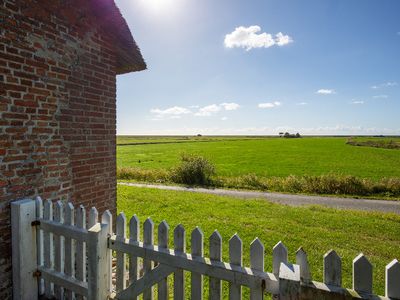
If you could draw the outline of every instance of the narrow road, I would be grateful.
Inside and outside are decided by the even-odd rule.
[[[294,206],[311,205],[321,205],[340,209],[361,210],[372,211],[389,212],[397,214],[400,214],[400,201],[377,200],[367,199],[344,198],[321,196],[300,195],[251,191],[243,191],[219,189],[193,188],[187,187],[175,186],[129,183],[119,183],[117,184],[129,186],[152,188],[167,190],[214,194],[215,195],[230,196],[244,199],[259,198],[263,198],[269,201],[276,203]]]

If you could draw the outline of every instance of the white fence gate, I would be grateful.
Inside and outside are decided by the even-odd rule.
[[[150,218],[143,223],[143,243],[139,239],[140,226],[138,218],[134,215],[129,222],[129,239],[126,235],[127,222],[123,212],[117,216],[115,234],[112,228],[112,216],[108,210],[103,214],[100,221],[97,211],[94,207],[88,213],[82,205],[75,209],[71,203],[43,201],[39,198],[35,200],[20,200],[12,203],[13,291],[13,299],[83,299],[94,300],[117,299],[135,299],[142,294],[144,300],[154,300],[154,286],[157,285],[158,300],[164,300],[170,297],[177,300],[190,299],[203,299],[203,276],[207,276],[209,281],[209,299],[242,299],[242,286],[250,287],[250,299],[262,299],[267,292],[277,299],[400,299],[400,264],[396,259],[386,266],[385,297],[374,295],[372,288],[372,265],[362,253],[353,260],[353,289],[341,288],[341,258],[332,250],[325,254],[323,259],[324,275],[324,283],[312,281],[306,253],[300,248],[296,253],[296,264],[289,263],[287,248],[280,241],[273,249],[273,269],[271,273],[264,271],[264,246],[258,238],[250,244],[250,267],[244,267],[242,261],[242,241],[236,233],[229,241],[229,262],[222,262],[222,239],[217,230],[209,238],[209,258],[204,257],[203,241],[204,236],[200,228],[195,228],[191,233],[191,253],[186,252],[185,242],[186,236],[184,227],[180,225],[175,228],[173,234],[173,249],[170,248],[168,224],[164,221],[158,225],[158,244],[154,243],[154,224]],[[190,293],[185,294],[185,271],[190,273]],[[223,295],[221,281],[229,281],[229,295]],[[172,291],[168,290],[173,276]]]

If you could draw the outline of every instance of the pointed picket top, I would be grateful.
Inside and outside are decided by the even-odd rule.
[[[117,216],[116,223],[116,231],[117,239],[120,240],[124,241],[126,237],[126,217],[124,213],[122,212]]]
[[[300,277],[302,282],[311,282],[312,280],[312,278],[309,264],[307,254],[301,246],[296,252],[296,264],[300,266]]]
[[[59,200],[55,203],[54,208],[54,221],[61,223],[62,223],[63,219],[63,205],[62,201]]]
[[[133,242],[139,241],[140,233],[140,223],[139,219],[135,213],[131,218],[129,224],[130,240],[131,244]]]
[[[103,212],[101,219],[101,223],[105,224],[109,224],[108,229],[109,234],[111,234],[113,233],[112,224],[112,215],[110,211],[108,210],[107,210]]]
[[[243,244],[241,239],[236,232],[231,238],[229,241],[229,252],[230,262],[233,264],[241,266],[242,264],[242,256]]]
[[[192,255],[198,256],[202,256],[203,254],[203,243],[204,235],[202,231],[199,227],[195,226],[197,227],[192,231],[191,236],[191,241]]]
[[[64,263],[64,245],[63,241],[59,235],[55,235],[54,238],[54,267],[55,271],[60,272],[62,271]],[[62,201],[58,200],[54,205],[54,221],[61,224],[63,223],[63,205]],[[61,288],[60,286],[56,285],[54,285],[54,291],[56,298],[60,299],[62,297]]]
[[[186,250],[186,241],[185,230],[184,225],[180,224],[175,227],[174,232],[174,249],[175,253],[184,253]],[[184,273],[182,269],[175,271],[174,276],[174,299],[185,299],[185,282]]]
[[[212,260],[221,261],[222,255],[222,237],[218,231],[219,230],[215,230],[212,234],[209,239],[209,247],[210,259]]]
[[[69,201],[65,207],[64,213],[65,215],[64,220],[65,224],[70,225],[74,225],[74,210],[75,210],[73,205]]]
[[[98,223],[98,212],[96,208],[94,207],[92,207],[89,212],[88,227],[89,228],[93,227],[94,225]]]
[[[42,197],[37,196],[35,199],[36,213],[36,214],[38,218],[42,218],[43,216],[43,202],[41,198]]]
[[[210,260],[215,262],[216,261],[220,262],[222,258],[222,238],[220,234],[216,229],[211,235],[209,238],[209,254]],[[222,289],[221,280],[217,279],[218,278],[209,277],[209,299],[212,300],[218,300],[222,299],[221,294],[222,296]]]
[[[385,296],[388,298],[400,299],[400,265],[399,260],[395,259],[392,261],[386,266],[385,271],[386,275],[385,288]]]
[[[229,241],[229,252],[230,264],[238,266],[242,266],[243,261],[242,260],[243,245],[242,241],[236,232],[231,238]],[[242,289],[240,285],[232,284],[234,283],[229,283],[229,299],[241,299]]]
[[[341,286],[342,276],[341,263],[341,259],[338,255],[334,250],[329,250],[324,256],[324,283],[328,285]]]
[[[286,264],[288,263],[288,251],[286,247],[282,242],[283,241],[279,241],[273,248],[273,275],[274,273],[276,277],[277,276],[279,275],[280,265],[282,262]]]
[[[178,252],[184,252],[186,248],[186,244],[185,229],[183,225],[181,224],[180,224],[176,226],[174,230],[174,250]]]
[[[372,281],[373,283],[372,265],[364,255],[364,254],[360,253],[353,261],[353,289],[357,291],[357,292],[361,292],[365,293],[372,294]]]
[[[81,205],[77,208],[76,215],[76,225],[81,228],[85,228],[86,224],[86,211],[83,205]]]
[[[251,242],[250,247],[250,265],[252,269],[260,271],[264,271],[264,254],[265,248],[261,241],[260,242],[259,238],[256,238]]]
[[[168,248],[169,240],[169,230],[170,228],[168,224],[164,219],[159,225],[158,228],[158,243],[159,247],[164,248]]]
[[[44,219],[48,220],[52,220],[53,216],[53,204],[51,200],[47,199],[44,203]]]
[[[144,244],[149,245],[153,245],[154,243],[154,223],[151,218],[147,218],[143,225],[144,235],[143,233]]]

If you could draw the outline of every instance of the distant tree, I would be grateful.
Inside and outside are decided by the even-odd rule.
[[[279,132],[279,136],[281,137],[285,134],[283,132]]]
[[[299,133],[297,132],[295,136],[297,137],[295,138],[300,138],[301,137]]]
[[[286,132],[284,133],[284,137],[287,137],[285,138],[290,137],[290,133],[289,132]]]
[[[197,134],[197,137],[201,137],[202,135],[201,134]]]

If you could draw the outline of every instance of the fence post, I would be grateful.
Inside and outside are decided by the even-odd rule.
[[[26,199],[24,200],[16,201],[11,203],[11,220],[12,242],[12,260],[13,282],[13,300],[20,300],[27,299],[38,300],[38,285],[36,277],[34,277],[34,273],[37,269],[37,256],[36,233],[36,229],[31,223],[36,220],[36,206],[34,200]]]
[[[300,299],[300,269],[299,265],[281,262],[279,270],[279,300],[296,300]]]
[[[111,274],[108,274],[108,256],[109,254],[107,245],[108,241],[108,230],[109,224],[103,224],[97,223],[88,230],[88,241],[87,245],[88,255],[88,300],[107,300],[109,295],[108,286],[108,279]]]

